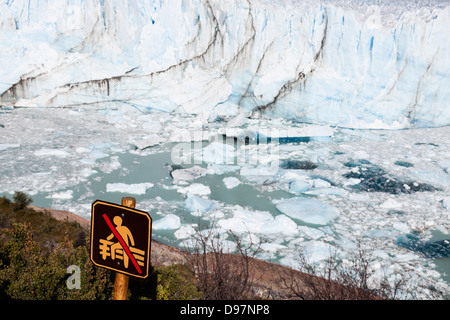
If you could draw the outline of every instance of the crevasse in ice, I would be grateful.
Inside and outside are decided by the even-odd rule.
[[[450,26],[450,9],[448,1],[341,1],[193,0],[149,1],[143,0],[85,1],[81,0],[59,1],[1,0],[0,8],[0,106],[37,106],[41,107],[124,104],[139,108],[204,114],[211,119],[243,112],[255,116],[271,116],[308,122],[358,128],[400,128],[450,125],[450,75],[448,31]]]

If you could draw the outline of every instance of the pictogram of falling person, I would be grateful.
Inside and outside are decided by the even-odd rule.
[[[123,219],[119,216],[115,216],[113,219],[114,224],[116,225],[116,229],[128,247],[136,245],[135,244],[134,239],[132,235],[130,230],[125,226],[122,225]],[[111,246],[111,257],[114,261],[115,258],[117,248],[118,249],[122,249],[122,245],[118,242],[112,245]],[[127,267],[128,269],[129,258],[126,254],[123,254],[124,265],[126,269]],[[114,233],[111,233],[107,238],[108,241],[112,239],[114,237]]]

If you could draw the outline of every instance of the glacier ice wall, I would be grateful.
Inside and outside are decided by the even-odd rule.
[[[109,106],[119,103],[145,109],[203,114],[213,119],[217,116],[234,116],[239,113],[255,117],[279,117],[306,122],[357,128],[406,128],[450,125],[450,6],[448,1],[368,1],[208,0],[39,0],[0,0],[0,105],[20,107],[44,107]]]

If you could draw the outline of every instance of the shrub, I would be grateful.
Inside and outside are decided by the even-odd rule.
[[[203,300],[236,300],[253,298],[252,292],[254,279],[250,271],[250,265],[253,257],[259,252],[260,244],[255,248],[254,242],[245,247],[238,236],[229,231],[229,235],[233,240],[236,245],[237,254],[230,254],[229,250],[225,247],[225,242],[218,235],[214,233],[214,222],[210,227],[203,230],[198,229],[192,237],[192,242],[185,257],[188,264],[197,279],[197,284],[201,292]]]
[[[14,202],[14,210],[17,211],[25,209],[25,208],[33,202],[32,198],[25,193],[23,192],[16,191],[14,194],[13,198]]]

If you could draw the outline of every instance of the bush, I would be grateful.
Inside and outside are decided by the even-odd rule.
[[[298,264],[297,269],[302,273],[294,272],[288,272],[280,277],[281,281],[284,285],[285,289],[290,293],[288,298],[307,300],[392,300],[405,299],[406,296],[416,298],[418,294],[427,295],[432,299],[442,299],[445,293],[437,291],[431,292],[425,288],[414,286],[413,288],[409,281],[411,277],[405,272],[396,272],[395,277],[389,278],[385,275],[379,274],[375,277],[375,270],[371,267],[372,263],[376,261],[373,257],[373,248],[363,248],[360,242],[357,245],[357,249],[353,255],[348,257],[344,263],[338,260],[336,253],[330,252],[330,257],[322,265],[317,265],[309,261],[300,249],[298,253],[297,260]]]
[[[252,290],[254,281],[253,276],[250,271],[250,265],[253,257],[259,252],[260,244],[255,247],[255,243],[250,243],[247,247],[243,245],[239,238],[230,231],[229,234],[236,246],[237,254],[230,254],[220,236],[214,233],[214,222],[210,227],[203,230],[197,230],[191,239],[192,243],[185,256],[191,271],[195,274],[200,291],[204,300],[234,300],[249,299],[254,297]]]
[[[7,241],[2,247],[0,266],[0,297],[24,300],[51,300],[74,299],[105,299],[111,296],[112,283],[108,272],[97,268],[89,261],[88,244],[74,249],[71,241],[67,239],[48,255],[43,255],[39,245],[33,239],[29,225],[17,223],[10,229],[3,230],[3,236]],[[85,283],[80,290],[68,290],[66,283],[68,276],[66,272],[70,265],[81,265],[81,283]]]
[[[194,274],[184,265],[173,265],[171,266],[164,266],[160,267],[156,270],[157,276],[156,299],[159,300],[197,300],[201,298],[201,294],[195,283]]]
[[[14,202],[14,210],[17,211],[25,209],[25,208],[33,202],[32,198],[25,193],[16,191],[14,194],[13,198]]]
[[[55,220],[48,212],[38,212],[26,206],[33,200],[27,195],[17,191],[14,196],[14,203],[5,197],[0,197],[0,299],[41,300],[106,300],[112,298],[114,275],[112,271],[95,266],[90,259],[90,240],[85,230],[75,223]],[[129,288],[129,299],[200,299],[200,293],[195,284],[195,277],[186,266],[180,265],[173,266],[154,268],[149,278],[144,280],[131,278]],[[71,275],[67,273],[68,267],[73,265],[78,267],[80,272],[80,289],[68,289],[67,280]]]

